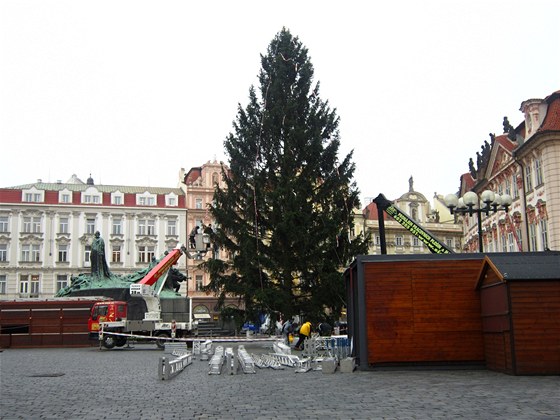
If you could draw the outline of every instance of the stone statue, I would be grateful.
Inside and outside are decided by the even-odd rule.
[[[409,192],[413,192],[414,191],[413,186],[413,176],[411,175],[409,179]]]
[[[477,179],[477,174],[476,170],[474,166],[474,163],[472,158],[470,158],[469,161],[468,165],[469,167],[469,171],[473,179]]]
[[[108,278],[112,277],[108,267],[105,256],[105,245],[103,240],[100,236],[100,232],[96,230],[95,236],[92,242],[91,247],[90,262],[91,260],[91,274],[93,277]]]

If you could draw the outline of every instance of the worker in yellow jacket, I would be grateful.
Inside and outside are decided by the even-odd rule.
[[[304,340],[309,337],[310,338],[312,325],[311,322],[307,321],[302,325],[301,326],[299,330],[299,338],[294,349],[297,350],[303,350],[304,346]]]

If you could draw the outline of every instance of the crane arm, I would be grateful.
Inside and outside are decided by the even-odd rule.
[[[418,224],[409,216],[401,210],[396,207],[391,201],[387,200],[383,194],[379,194],[373,201],[377,206],[383,210],[412,234],[419,238],[428,248],[432,253],[443,254],[453,253],[454,252],[432,234]]]
[[[155,266],[151,269],[145,277],[140,280],[137,284],[153,286],[161,276],[167,272],[178,260],[185,251],[184,245],[172,250]]]

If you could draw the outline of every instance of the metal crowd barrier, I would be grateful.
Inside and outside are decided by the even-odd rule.
[[[182,355],[174,359],[169,360],[171,359],[166,356],[162,356],[158,365],[158,373],[159,379],[164,380],[168,380],[176,376],[188,366],[192,363],[192,353],[187,352]]]

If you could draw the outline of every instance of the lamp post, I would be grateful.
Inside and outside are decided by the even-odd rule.
[[[451,214],[467,214],[472,217],[476,212],[478,225],[479,245],[479,252],[483,253],[482,228],[482,212],[488,216],[490,212],[504,211],[507,213],[512,203],[512,199],[510,195],[506,194],[500,195],[486,189],[479,197],[473,190],[465,193],[463,197],[459,198],[454,194],[449,194],[444,197],[444,201],[446,205],[450,210]]]

